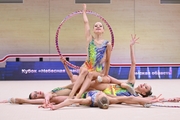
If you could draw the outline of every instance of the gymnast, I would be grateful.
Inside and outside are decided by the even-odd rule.
[[[106,40],[103,39],[104,27],[102,23],[100,22],[96,22],[93,29],[94,33],[95,36],[92,36],[90,32],[90,28],[88,19],[86,13],[86,4],[84,4],[83,7],[83,15],[85,30],[85,35],[87,43],[87,59],[84,63],[80,68],[79,76],[78,77],[70,94],[69,93],[69,98],[73,98],[80,87],[82,85],[83,81],[87,81],[83,84],[87,84],[83,86],[81,90],[81,93],[85,92],[89,87],[89,85],[88,83],[92,80],[97,79],[97,76],[100,75],[104,76],[108,76],[110,64],[110,60],[111,52],[112,48],[111,43]],[[80,98],[81,94],[77,94],[75,98]]]

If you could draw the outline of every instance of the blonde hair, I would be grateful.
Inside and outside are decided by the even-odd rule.
[[[103,95],[103,97],[99,99],[97,103],[99,108],[104,109],[108,109],[109,107],[109,100],[105,97]]]

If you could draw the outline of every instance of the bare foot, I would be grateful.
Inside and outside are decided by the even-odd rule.
[[[0,103],[9,103],[9,101],[7,100],[2,100],[4,101],[0,101]]]
[[[79,103],[75,103],[70,106],[76,107],[79,107],[81,105]],[[81,97],[80,94],[77,94],[74,99],[79,99]]]
[[[39,106],[38,108],[50,108],[53,104],[54,106],[54,103],[50,103],[48,104],[44,104]]]
[[[53,105],[51,104],[46,107],[51,109],[49,110],[57,110],[58,109],[57,105]]]

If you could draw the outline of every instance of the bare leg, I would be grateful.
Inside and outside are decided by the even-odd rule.
[[[98,90],[102,91],[109,87],[111,84],[107,83],[97,83],[94,81],[92,81],[90,87],[95,89]]]
[[[58,97],[54,97],[49,101],[52,103],[58,104],[64,101],[64,100],[68,98],[68,96],[56,96]]]
[[[57,97],[53,97],[49,100],[51,101],[47,103],[43,102],[43,104],[38,107],[40,108],[48,108],[48,106],[50,106],[54,104],[59,104],[63,102],[64,100],[68,98],[68,96],[55,96]]]
[[[73,75],[71,82],[73,83],[78,79],[78,75]]]
[[[80,98],[85,91],[90,87],[92,80],[97,78],[97,76],[101,73],[95,72],[89,72],[87,76],[86,77],[86,78],[81,87],[79,92],[76,97],[76,98]]]
[[[122,82],[119,80],[113,77],[109,76],[108,76],[110,79],[110,83],[117,84],[121,85]]]
[[[84,81],[86,76],[87,76],[88,72],[89,71],[85,68],[83,67],[82,66],[81,71],[76,82],[75,82],[72,90],[70,94],[69,93],[69,98],[72,99],[75,94],[80,87]]]
[[[55,110],[66,106],[70,106],[69,105],[78,103],[83,105],[87,105],[90,104],[91,100],[91,98],[88,98],[84,99],[67,99],[62,102],[62,103],[56,105],[52,105],[48,107],[52,110]]]
[[[103,76],[98,76],[96,80],[97,82],[102,83],[110,83],[111,81],[110,77],[106,76],[101,77]]]
[[[117,84],[121,85],[122,82],[119,80],[111,76],[102,76],[104,77],[98,76],[100,80],[99,81],[102,83],[110,83]],[[98,81],[99,80],[97,80],[97,81]]]
[[[54,93],[58,96],[69,96],[69,95],[71,91],[71,89],[63,89],[61,90],[60,90]]]

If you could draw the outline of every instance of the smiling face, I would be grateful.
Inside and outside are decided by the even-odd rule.
[[[136,89],[139,93],[143,95],[147,95],[148,92],[149,94],[152,88],[151,87],[151,86],[145,83],[144,84],[140,84]]]
[[[104,32],[104,28],[102,23],[100,22],[96,22],[94,26],[94,33],[97,34],[102,34]]]
[[[31,94],[30,92],[29,99],[35,99],[44,98],[44,92],[40,91],[33,91]]]

